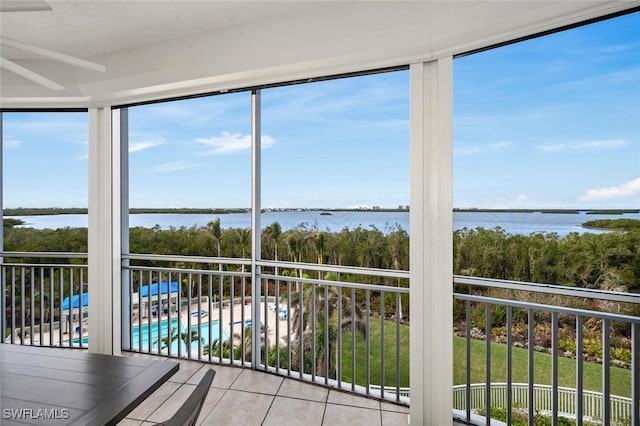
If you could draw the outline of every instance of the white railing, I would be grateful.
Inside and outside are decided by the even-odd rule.
[[[410,398],[410,387],[402,387],[398,388],[391,386],[384,386],[384,394],[394,395],[398,394],[402,397],[406,398]],[[370,385],[370,389],[373,391],[380,392],[382,388],[377,385]]]
[[[407,323],[401,313],[407,314],[409,304],[408,271],[399,271],[288,262],[259,261],[257,271],[251,271],[251,262],[246,259],[237,259],[129,254],[122,257],[127,261],[122,267],[125,298],[123,302],[123,349],[132,351],[249,367],[397,403],[408,404],[408,393],[401,389],[400,384],[408,385]]]
[[[458,321],[462,323],[465,336],[466,383],[454,388],[454,407],[465,412],[467,422],[471,419],[473,412],[478,409],[489,412],[494,408],[505,408],[507,424],[511,421],[512,413],[528,416],[528,423],[532,425],[537,412],[550,417],[554,422],[560,416],[582,419],[590,418],[608,424],[640,424],[640,317],[610,312],[610,309],[594,310],[592,306],[625,306],[626,312],[635,312],[640,302],[640,294],[594,290],[501,280],[455,276],[453,283],[466,286],[469,294],[454,293]],[[619,336],[614,334],[614,325],[624,332],[625,340],[630,341],[630,361],[627,365],[630,377],[629,398],[612,395],[612,362]],[[560,335],[572,323],[570,336],[575,346],[571,356],[575,359],[575,388],[562,387],[559,358],[561,353]],[[492,338],[494,329],[498,329],[505,345],[498,345],[506,351],[506,362],[503,372],[506,384],[491,383],[494,345]],[[592,367],[584,368],[588,361],[586,340],[592,341],[590,350],[598,346],[598,377],[602,384],[602,394],[584,390],[585,374],[594,374]],[[548,353],[551,370],[550,385],[535,384],[535,379],[540,361],[534,354],[547,338],[550,343],[542,348]],[[484,340],[482,359],[475,357],[473,363],[482,362],[484,367],[483,377],[472,377],[472,338]],[[517,342],[526,349],[526,362],[514,361],[513,352]],[[543,294],[552,304],[533,303],[526,301],[535,293]],[[513,383],[515,372],[524,370],[528,380],[527,384]],[[535,328],[539,318],[543,318],[548,335],[538,336]],[[589,309],[575,309],[576,297],[583,301],[590,300]],[[486,295],[489,288],[501,289],[494,296]]]
[[[80,348],[87,348],[88,324],[87,253],[34,252],[1,252],[2,263],[0,269],[0,331],[0,343],[6,343],[36,346],[54,346]]]
[[[583,419],[601,419],[603,410],[602,411],[603,394],[586,390],[582,392],[583,400]],[[575,417],[577,392],[574,388],[557,387],[558,405],[558,416]],[[549,385],[533,384],[534,399],[534,411],[548,413],[552,411],[553,388]],[[614,395],[610,395],[611,418],[620,421],[631,418],[632,406],[632,399]],[[511,383],[512,394],[511,398],[512,406],[521,409],[528,409],[529,384],[525,383]],[[470,384],[470,392],[471,396],[469,408],[474,411],[485,407],[487,385],[484,383]],[[490,383],[492,407],[507,408],[507,387],[506,383]],[[467,385],[458,385],[453,387],[454,410],[467,410]]]
[[[409,367],[402,361],[407,345],[400,343],[400,329],[407,330],[408,284],[409,272],[288,262],[260,261],[253,264],[247,259],[206,258],[190,256],[137,255],[123,255],[123,349],[249,367],[367,395],[375,398],[409,404],[410,391],[403,376]],[[83,300],[87,273],[86,254],[64,253],[5,253],[2,268],[1,302],[3,335],[2,342],[19,344],[85,346],[89,337]],[[511,329],[510,315],[517,310],[528,316],[528,324],[534,324],[538,312],[551,317],[553,365],[558,365],[558,315],[572,316],[578,324],[577,334],[587,319],[601,321],[603,330],[609,330],[613,322],[630,324],[632,348],[631,401],[610,394],[610,334],[602,332],[603,360],[602,364],[603,392],[598,398],[577,383],[574,394],[560,387],[556,370],[551,387],[528,383],[534,392],[512,391],[510,396],[496,384],[478,391],[464,385],[465,404],[456,399],[456,407],[463,407],[469,417],[472,409],[497,405],[530,407],[530,419],[534,409],[559,414],[598,418],[640,420],[640,373],[640,318],[613,314],[456,293],[454,297],[470,312],[471,306],[484,305],[487,309],[486,335],[491,335],[491,308],[499,305],[508,311],[506,331]],[[456,276],[453,282],[460,284],[518,290],[565,296],[580,296],[581,290],[574,288]],[[588,298],[617,303],[640,304],[640,295],[610,292],[586,291]],[[584,359],[578,350],[575,363],[581,377]],[[533,372],[533,345],[528,345],[529,373]],[[64,298],[78,299],[78,306],[64,304]],[[490,345],[487,341],[486,365],[491,362]],[[174,340],[184,340],[186,345],[176,344],[173,353]],[[508,357],[508,369],[515,367]],[[576,344],[581,347],[581,338],[576,337]],[[154,284],[160,289],[153,295]],[[174,339],[173,327],[179,328]],[[534,336],[529,326],[529,339]]]

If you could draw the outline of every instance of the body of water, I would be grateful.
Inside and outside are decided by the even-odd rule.
[[[510,234],[528,234],[536,232],[556,233],[561,236],[574,232],[582,233],[586,232],[601,233],[605,231],[585,229],[581,226],[584,222],[597,219],[612,219],[625,218],[640,219],[640,213],[626,213],[621,215],[589,214],[582,212],[575,214],[550,213],[472,212],[453,212],[453,222],[454,230],[481,227],[488,229],[500,227]],[[261,215],[262,228],[275,222],[279,223],[283,231],[300,227],[310,230],[315,229],[322,231],[338,232],[345,228],[353,229],[357,227],[367,228],[374,227],[384,232],[399,226],[409,231],[409,212],[385,212],[363,211],[333,212],[329,215],[322,215],[320,211],[296,211],[294,212],[266,212]],[[250,228],[250,213],[230,213],[217,215],[211,214],[130,214],[130,226],[151,228],[157,226],[163,229],[186,227],[202,227],[219,217],[222,228]],[[88,215],[80,214],[62,215],[14,216],[14,218],[23,220],[26,227],[32,227],[37,229],[73,227],[88,227]]]

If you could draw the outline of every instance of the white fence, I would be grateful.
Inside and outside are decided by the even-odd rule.
[[[584,390],[583,395],[583,417],[596,420],[602,418],[602,410],[603,394]],[[576,389],[558,387],[558,414],[567,417],[576,417]],[[632,398],[611,395],[610,399],[611,419],[615,421],[623,421],[631,419],[632,407]],[[552,387],[549,385],[533,384],[534,399],[534,411],[551,412],[552,408]],[[512,403],[514,407],[528,409],[528,398],[529,386],[525,383],[512,383]],[[487,388],[485,383],[470,384],[470,409],[475,410],[484,407],[486,399],[485,394]],[[507,407],[507,383],[491,383],[491,399],[493,407]],[[454,409],[466,410],[466,385],[458,385],[453,388]]]
[[[405,397],[410,398],[410,388],[408,387],[399,387],[398,390],[401,397]],[[385,386],[384,389],[384,393],[388,395],[396,395],[396,390],[398,389],[394,386]],[[378,385],[373,385],[373,384],[369,386],[370,390],[375,391],[380,391],[381,387]]]

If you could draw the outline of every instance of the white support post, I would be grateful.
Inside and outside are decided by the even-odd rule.
[[[452,57],[447,57],[433,62],[412,64],[410,68],[410,155],[411,186],[410,211],[410,286],[411,290],[410,305],[411,318],[410,339],[411,402],[410,421],[412,425],[441,425],[452,424],[452,368],[453,364],[452,337],[452,184]]]
[[[120,197],[114,197],[114,212],[118,207],[118,200],[120,210],[114,217],[114,236],[117,230],[116,221],[120,220],[120,242],[119,247],[122,254],[129,254],[129,159],[128,153],[129,141],[128,108],[121,108],[113,111],[113,122],[114,160],[116,165],[119,160],[120,172],[114,174],[114,178],[119,179],[119,184],[114,180],[114,187],[120,187]],[[123,258],[120,263],[114,262],[114,276],[120,275],[121,279],[121,311],[120,322],[122,348],[130,350],[132,313],[130,309],[131,304],[130,283],[130,272],[128,268],[130,261]],[[119,246],[114,244],[114,256],[121,257],[115,251]]]
[[[120,318],[121,314],[120,303],[120,241],[119,204],[119,148],[113,148],[112,137],[112,113],[109,107],[89,108],[89,209],[88,250],[89,326],[90,333],[89,352],[113,355],[120,353]]]
[[[255,326],[260,324],[261,314],[261,305],[260,300],[261,296],[260,269],[256,262],[261,260],[261,225],[260,221],[261,211],[261,119],[261,99],[259,89],[252,92],[252,174],[251,178],[252,182],[251,198],[252,206],[251,212],[252,246],[251,258],[252,302],[252,317],[254,326],[252,328],[252,366],[255,370],[261,363],[260,340],[260,331],[261,327]]]
[[[110,263],[111,267],[113,296],[112,297],[113,332],[112,351],[113,355],[120,355],[122,347],[123,313],[123,303],[127,303],[126,313],[130,318],[128,298],[128,291],[125,300],[122,290],[122,255],[123,240],[126,241],[128,251],[128,113],[126,109],[114,110],[108,109],[111,115],[112,142],[111,169],[111,233],[112,237]],[[123,174],[123,170],[127,172],[126,179]],[[123,199],[123,190],[126,195]],[[126,327],[130,330],[127,322]],[[126,161],[122,160],[123,156]]]

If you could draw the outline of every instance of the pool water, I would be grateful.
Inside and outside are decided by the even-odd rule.
[[[161,321],[158,328],[158,323],[144,324],[140,327],[132,327],[132,349],[137,349],[148,350],[151,341],[151,351],[157,351],[160,346],[160,350],[169,350],[168,346],[170,346],[170,352],[175,355],[180,348],[181,353],[187,351],[186,343],[180,337],[185,333],[189,334],[189,329],[177,319],[173,319],[170,323],[166,320]],[[202,339],[202,348],[209,346],[209,333],[211,328],[212,343],[218,340],[220,330],[218,321],[206,322],[202,321],[200,335]],[[199,341],[195,340],[190,343],[191,352],[198,352]],[[198,331],[198,325],[192,322],[191,331]],[[223,329],[222,331],[223,341],[229,337]],[[171,339],[167,338],[170,334],[174,337]]]
[[[151,342],[151,352],[157,352],[159,348],[164,351],[168,351],[167,345],[171,339],[170,350],[171,354],[178,354],[179,347],[181,352],[187,352],[187,347],[184,341],[180,338],[175,338],[187,332],[187,327],[181,323],[177,318],[170,321],[164,320],[158,323],[144,324],[140,327],[133,325],[131,334],[132,340],[132,350],[149,350],[149,342]],[[219,337],[220,330],[218,321],[207,322],[203,321],[201,325],[202,348],[209,346],[209,333],[211,328],[211,343],[216,342]],[[190,343],[191,352],[197,352],[199,341],[196,340]],[[192,326],[189,330],[198,331],[197,321],[192,321]],[[83,345],[88,345],[89,337],[83,337],[82,341]],[[222,333],[223,340],[228,339],[228,335],[223,328]],[[74,339],[73,343],[77,345],[81,339]],[[175,337],[173,339],[166,338],[171,334]]]

